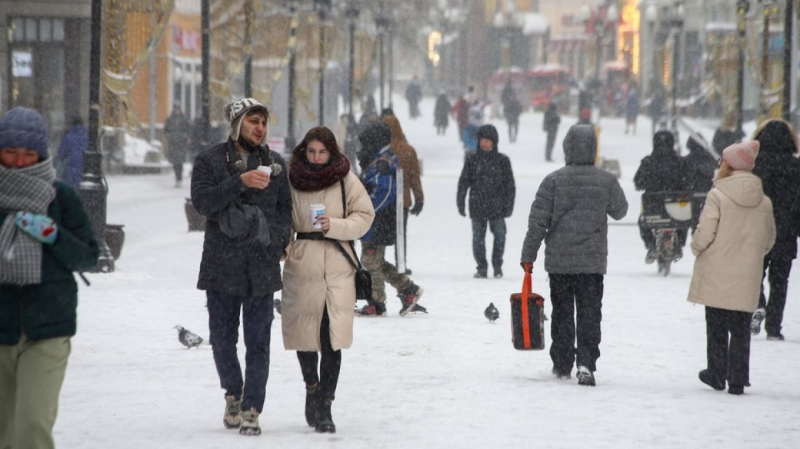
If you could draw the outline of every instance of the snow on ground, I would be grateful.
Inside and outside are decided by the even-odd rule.
[[[340,383],[333,407],[336,435],[319,435],[306,426],[303,415],[304,387],[295,354],[283,350],[279,315],[273,324],[272,361],[260,437],[246,438],[222,427],[223,400],[209,347],[184,350],[172,326],[179,324],[206,337],[208,332],[204,293],[195,289],[203,238],[202,233],[188,233],[183,205],[189,186],[175,190],[172,174],[109,177],[108,222],[125,224],[126,242],[114,273],[90,275],[92,287],[81,287],[78,330],[62,394],[55,435],[58,448],[113,448],[330,447],[348,448],[677,447],[796,447],[800,438],[800,382],[797,377],[800,336],[800,275],[797,268],[791,278],[785,318],[785,342],[767,342],[763,333],[753,339],[751,350],[751,386],[741,398],[712,390],[698,381],[696,372],[705,367],[704,308],[685,302],[693,261],[689,250],[667,279],[657,275],[655,266],[643,264],[645,251],[638,234],[639,197],[631,182],[640,159],[650,152],[650,120],[640,117],[638,135],[625,135],[622,119],[602,119],[601,155],[621,161],[621,182],[630,203],[628,216],[609,229],[609,267],[605,282],[603,333],[596,388],[578,386],[576,380],[555,380],[547,351],[517,352],[511,346],[508,297],[520,288],[522,273],[518,263],[530,206],[542,177],[563,165],[560,141],[575,117],[563,117],[554,163],[545,163],[541,113],[523,115],[518,143],[509,145],[505,123],[493,120],[501,133],[500,150],[511,157],[517,185],[516,211],[509,221],[503,280],[474,280],[470,220],[459,216],[455,205],[456,184],[463,158],[453,122],[444,136],[436,136],[432,121],[433,99],[423,101],[423,117],[410,122],[405,102],[397,97],[395,110],[424,163],[425,206],[420,216],[410,218],[408,258],[414,281],[426,289],[421,302],[431,314],[399,318],[399,300],[390,298],[388,318],[357,318],[354,347],[344,352]],[[539,262],[534,270],[534,290],[550,297],[546,276]],[[490,325],[481,312],[491,301],[499,307],[501,318]],[[700,124],[708,141],[714,124]]]

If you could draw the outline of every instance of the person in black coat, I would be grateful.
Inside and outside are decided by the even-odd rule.
[[[478,266],[474,278],[486,278],[488,267],[486,256],[485,237],[488,226],[494,236],[494,242],[492,254],[492,263],[495,279],[503,276],[502,268],[505,245],[506,229],[505,219],[512,215],[516,189],[510,159],[505,155],[499,153],[498,146],[499,137],[496,128],[492,125],[482,125],[477,132],[479,150],[467,156],[458,182],[457,197],[457,206],[460,215],[466,216],[465,199],[469,190],[469,214],[472,221],[473,237],[473,254]]]
[[[555,103],[550,103],[544,115],[543,129],[547,134],[545,158],[547,162],[552,162],[552,154],[558,129],[561,119],[558,113],[557,107]]]
[[[760,150],[752,172],[762,180],[764,192],[772,202],[777,235],[774,246],[764,259],[764,277],[769,272],[770,295],[768,302],[762,288],[758,308],[754,314],[751,324],[751,333],[757,335],[760,331],[761,321],[766,319],[765,328],[768,340],[784,340],[781,329],[792,262],[797,257],[797,240],[798,236],[797,221],[792,215],[793,205],[800,191],[800,160],[795,156],[798,152],[798,139],[791,125],[781,119],[773,119],[763,123],[755,132],[754,139],[760,142]]]
[[[449,100],[444,92],[441,92],[437,98],[434,111],[434,123],[437,131],[437,135],[444,135],[449,124],[449,116],[451,105]]]
[[[169,161],[173,166],[176,182],[176,187],[180,187],[182,183],[183,164],[185,162],[192,131],[192,126],[181,110],[180,106],[176,105],[164,125],[164,132],[167,139],[168,147],[167,157]]]
[[[683,157],[684,166],[685,186],[686,190],[691,190],[694,194],[692,204],[692,231],[694,232],[699,221],[699,217],[705,202],[705,195],[712,189],[714,175],[717,168],[717,162],[711,154],[707,143],[700,134],[689,136],[686,145],[690,153]]]
[[[509,140],[511,143],[515,143],[519,127],[519,118],[522,112],[523,107],[522,104],[517,97],[517,94],[509,80],[505,85],[501,93],[501,97],[503,108],[503,114],[508,124]]]
[[[674,191],[683,191],[686,187],[684,168],[684,163],[674,149],[674,135],[669,131],[663,130],[655,133],[653,137],[653,150],[651,154],[642,159],[640,166],[634,176],[634,183],[636,190],[646,193]],[[646,263],[653,263],[657,256],[655,252],[656,243],[652,230],[646,227],[642,217],[639,219],[640,234],[648,251]],[[681,248],[685,243],[687,231],[679,230],[679,239]]]
[[[263,407],[269,369],[271,324],[273,319],[273,294],[282,288],[280,265],[281,254],[288,244],[291,230],[292,205],[285,164],[280,155],[266,147],[268,109],[255,99],[245,98],[228,105],[225,112],[231,123],[231,135],[226,142],[203,150],[195,160],[191,182],[191,201],[196,210],[207,218],[203,250],[197,287],[206,291],[210,336],[214,359],[226,400],[224,423],[227,428],[239,428],[241,434],[259,435],[258,416]],[[242,317],[247,360],[246,375],[244,381],[236,351],[240,312]],[[271,174],[260,170],[269,166]]]

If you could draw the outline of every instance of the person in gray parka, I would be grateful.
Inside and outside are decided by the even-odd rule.
[[[607,215],[618,221],[626,215],[628,206],[625,196],[617,180],[613,175],[594,166],[597,142],[593,126],[577,124],[570,128],[563,142],[566,166],[547,175],[540,185],[531,208],[528,227],[522,250],[521,263],[524,269],[531,270],[543,240],[546,244],[545,255],[545,270],[549,273],[552,305],[551,334],[553,342],[550,351],[554,374],[560,378],[569,378],[577,354],[577,377],[581,385],[595,386],[594,372],[599,355],[601,311],[603,291],[603,281],[607,265]],[[576,326],[573,319],[577,305],[577,351],[575,350]]]

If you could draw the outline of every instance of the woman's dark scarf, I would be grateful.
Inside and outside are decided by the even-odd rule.
[[[321,166],[309,163],[304,157],[294,157],[291,162],[289,172],[289,182],[296,190],[306,192],[319,191],[337,183],[346,177],[350,171],[350,164],[348,159],[342,156],[338,156],[335,160],[328,164]]]

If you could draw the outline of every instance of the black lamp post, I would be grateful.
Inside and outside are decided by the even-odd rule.
[[[91,9],[90,77],[89,96],[90,107],[89,114],[89,135],[88,150],[84,156],[84,161],[82,181],[78,190],[91,222],[92,228],[101,250],[100,257],[93,272],[114,272],[114,260],[105,238],[107,205],[107,191],[104,181],[102,170],[102,156],[99,139],[100,118],[101,59],[102,23],[102,0],[92,0]]]
[[[684,13],[682,2],[679,1],[674,4],[674,8],[669,16],[669,23],[672,30],[673,38],[673,50],[672,73],[672,94],[671,123],[670,121],[671,130],[675,137],[676,150],[680,151],[680,143],[678,133],[677,122],[678,108],[677,101],[681,75],[680,44],[680,36],[683,27]]]
[[[252,27],[253,15],[254,13],[252,0],[248,0],[244,5],[245,15],[245,46],[248,50],[244,67],[244,97],[252,97],[252,61],[253,57],[252,48]]]
[[[296,141],[295,138],[295,69],[296,53],[296,33],[297,7],[296,0],[285,0],[285,4],[287,8],[292,21],[289,41],[290,49],[290,54],[288,64],[288,94],[287,117],[287,134],[285,138],[285,150],[288,154],[294,149]]]
[[[201,92],[202,96],[201,103],[201,118],[202,122],[200,139],[202,147],[206,147],[209,141],[210,119],[210,86],[209,82],[210,76],[210,0],[201,0],[201,31],[202,35],[201,54]]]
[[[782,112],[784,120],[791,121],[791,107],[792,71],[792,47],[793,43],[794,5],[794,0],[786,0],[784,16],[784,38],[783,61],[783,99]]]
[[[380,92],[380,110],[384,110],[385,104],[384,100],[385,98],[385,37],[389,27],[391,20],[386,12],[383,0],[381,0],[379,6],[379,11],[375,19],[376,26],[379,40],[379,70]]]
[[[743,117],[744,87],[745,57],[745,53],[744,49],[746,44],[746,24],[745,19],[749,9],[749,0],[737,0],[737,24],[739,41],[738,50],[738,62],[739,68],[737,76],[737,134],[743,135]]]
[[[353,109],[355,60],[355,29],[359,14],[359,10],[355,0],[349,0],[345,11],[345,15],[348,21],[349,31],[349,60],[348,83],[348,114],[352,117],[354,112]]]
[[[320,22],[319,25],[319,73],[318,96],[318,102],[319,126],[324,126],[324,108],[325,98],[324,94],[325,76],[324,58],[325,42],[324,26],[328,15],[331,10],[331,0],[314,0],[314,8],[317,13]]]

